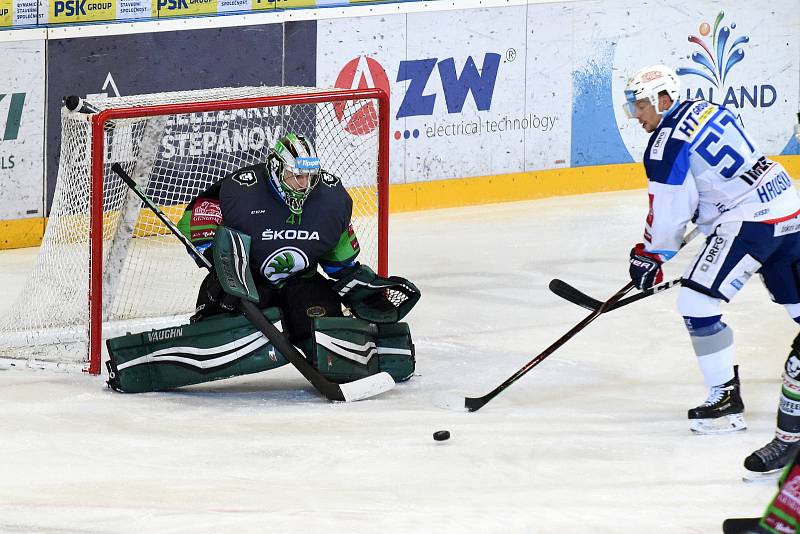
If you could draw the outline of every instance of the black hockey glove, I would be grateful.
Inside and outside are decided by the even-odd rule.
[[[238,297],[231,295],[224,291],[223,287],[215,272],[212,271],[209,275],[206,287],[206,294],[209,300],[224,310],[231,311],[235,309],[239,299]]]
[[[342,271],[331,288],[341,297],[343,303],[349,308],[355,317],[375,323],[382,324],[395,323],[401,320],[414,306],[421,296],[419,291],[415,285],[402,277],[394,276],[387,278],[379,277],[367,266],[358,264],[353,267]]]
[[[663,281],[663,273],[661,267],[662,261],[659,255],[646,251],[643,243],[639,243],[631,249],[629,263],[630,263],[629,270],[630,278],[638,289],[646,289]]]

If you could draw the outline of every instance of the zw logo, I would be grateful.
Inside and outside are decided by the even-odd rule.
[[[462,111],[468,93],[472,93],[477,109],[484,112],[490,108],[501,58],[499,53],[485,53],[482,69],[478,69],[471,55],[468,58],[459,76],[456,71],[454,58],[448,58],[437,62],[437,58],[404,61],[400,63],[396,82],[411,81],[398,111],[396,118],[426,115],[432,115],[437,94],[423,94],[433,71],[437,65],[448,113],[458,113]]]
[[[704,255],[703,258],[704,263],[701,267],[700,270],[704,272],[708,271],[711,265],[715,264],[719,258],[719,254],[726,243],[726,239],[717,235],[714,240],[711,246]]]
[[[54,16],[58,17],[59,15],[72,16],[85,16],[88,9],[89,10],[95,10],[110,9],[114,5],[110,2],[91,3],[87,5],[86,0],[63,0],[63,1],[54,1]]]
[[[16,140],[18,136],[19,132],[26,93],[12,93],[9,102],[9,108],[6,117],[5,128],[1,140]],[[4,103],[7,94],[0,94],[0,106]]]

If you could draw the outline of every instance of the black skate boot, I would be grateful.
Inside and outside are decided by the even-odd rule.
[[[723,534],[769,534],[769,531],[768,531],[759,525],[760,517],[754,518],[732,518],[724,520],[723,525]]]
[[[746,481],[772,480],[776,479],[780,475],[782,470],[788,463],[792,461],[800,448],[800,442],[786,442],[776,437],[765,446],[755,451],[744,460],[744,466],[747,471],[743,478]]]
[[[744,406],[740,393],[740,383],[738,375],[738,366],[734,366],[734,378],[724,384],[712,387],[706,400],[703,404],[688,411],[689,426],[692,431],[699,434],[714,434],[732,432],[746,429],[746,424],[743,417]]]

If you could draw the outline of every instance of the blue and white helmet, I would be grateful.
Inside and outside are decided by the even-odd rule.
[[[673,101],[679,100],[680,83],[677,75],[674,70],[665,65],[654,65],[643,68],[631,77],[628,81],[625,88],[625,102],[622,107],[628,118],[635,118],[635,112],[634,104],[637,100],[648,99],[653,106],[658,110],[658,103],[659,93],[665,90]]]
[[[301,214],[304,202],[318,183],[320,178],[320,162],[314,147],[304,136],[293,133],[288,133],[277,141],[271,152],[272,165],[270,165],[271,178],[275,184],[291,212],[297,215]],[[300,191],[296,190],[288,185],[285,180],[287,171],[295,175],[305,174],[309,176],[308,187]]]

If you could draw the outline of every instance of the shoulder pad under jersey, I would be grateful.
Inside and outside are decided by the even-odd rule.
[[[698,101],[687,100],[681,103],[669,116],[664,118],[657,130],[653,132],[644,155],[644,163],[647,175],[649,181],[670,185],[679,185],[683,183],[689,170],[689,143],[685,136],[679,135],[679,130],[686,119],[691,113]]]
[[[257,182],[257,176],[254,170],[250,169],[244,169],[238,171],[231,176],[231,180],[241,186],[246,187],[254,186]]]
[[[323,170],[321,173],[320,180],[323,185],[330,187],[334,187],[340,185],[341,181],[338,177]]]

